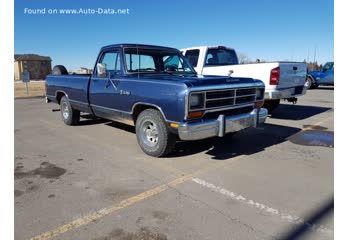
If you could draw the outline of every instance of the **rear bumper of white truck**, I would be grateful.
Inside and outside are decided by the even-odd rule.
[[[299,86],[300,87],[296,87],[284,89],[265,90],[264,100],[268,100],[287,99],[298,97],[306,94],[307,89],[304,85],[303,87]]]
[[[267,109],[263,108],[259,109],[255,109],[249,113],[231,116],[220,115],[217,119],[211,120],[202,121],[197,123],[186,123],[180,124],[178,130],[179,136],[181,140],[196,140],[208,138],[217,136],[222,137],[227,133],[236,132],[246,128],[253,127],[257,127],[258,123],[264,123],[267,117],[268,113]]]

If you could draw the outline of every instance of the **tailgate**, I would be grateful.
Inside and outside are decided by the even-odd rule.
[[[283,62],[279,63],[280,69],[280,76],[279,83],[277,87],[277,89],[282,89],[295,87],[299,86],[303,86],[305,83],[307,72],[307,68],[306,63],[298,62],[294,63],[292,62],[282,63]]]

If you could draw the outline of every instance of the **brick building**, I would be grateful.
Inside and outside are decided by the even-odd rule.
[[[23,71],[28,71],[30,75],[30,79],[32,80],[36,80],[45,79],[47,75],[51,73],[51,58],[46,56],[41,56],[34,54],[15,54],[14,57],[14,80],[21,80]]]

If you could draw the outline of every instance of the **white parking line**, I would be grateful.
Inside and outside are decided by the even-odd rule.
[[[223,188],[216,186],[201,179],[197,178],[193,178],[192,181],[203,186],[228,197],[232,199],[243,203],[244,204],[254,207],[262,211],[269,213],[269,214],[277,216],[283,220],[293,224],[300,225],[302,224],[306,226],[313,231],[315,231],[325,233],[333,233],[333,230],[327,228],[321,225],[312,224],[307,222],[303,219],[297,216],[295,216],[288,214],[283,213],[279,210],[268,206],[266,205],[247,198],[239,194],[235,193]]]

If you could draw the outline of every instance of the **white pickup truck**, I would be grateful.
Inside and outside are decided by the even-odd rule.
[[[247,77],[262,80],[265,85],[264,107],[271,111],[278,107],[281,99],[287,100],[290,102],[297,103],[297,97],[304,95],[307,89],[305,86],[307,75],[307,67],[306,63],[300,62],[273,62],[265,63],[239,64],[237,55],[234,49],[222,46],[211,47],[205,46],[200,47],[194,47],[183,49],[181,49],[182,54],[186,57],[195,69],[199,75],[215,75],[224,76],[228,75],[234,77]]]

